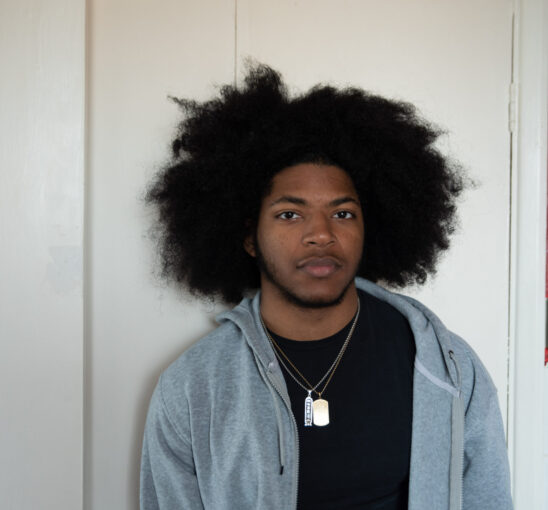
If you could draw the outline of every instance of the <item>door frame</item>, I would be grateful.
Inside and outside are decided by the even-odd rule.
[[[509,363],[508,386],[508,445],[512,474],[512,480],[515,508],[543,509],[544,485],[543,447],[544,441],[543,418],[545,322],[545,281],[547,188],[546,170],[547,166],[548,24],[548,0],[514,0],[513,81],[510,92],[510,121],[512,152],[511,170],[510,239]]]

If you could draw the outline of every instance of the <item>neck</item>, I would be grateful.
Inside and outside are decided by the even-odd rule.
[[[357,310],[358,302],[358,296],[356,287],[352,282],[340,303],[331,306],[318,308],[303,307],[289,301],[281,294],[263,286],[261,290],[261,300],[260,309],[263,320],[267,328],[280,336],[291,339],[304,341],[315,340],[333,335],[339,331],[352,320]]]

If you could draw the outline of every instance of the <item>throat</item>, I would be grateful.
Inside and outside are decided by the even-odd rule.
[[[267,328],[279,336],[293,340],[306,341],[316,340],[330,336],[341,330],[356,314],[358,303],[358,297],[355,286],[346,293],[344,298],[340,303],[327,307],[314,308],[310,307],[299,307],[286,301],[281,303],[276,300],[268,299],[268,296],[261,296],[261,314]]]

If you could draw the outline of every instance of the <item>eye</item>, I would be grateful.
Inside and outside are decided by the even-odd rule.
[[[350,219],[355,218],[355,216],[352,212],[348,211],[338,211],[333,215],[338,219]]]
[[[296,212],[292,211],[285,211],[277,215],[277,219],[278,218],[286,220],[290,220],[298,218],[299,216]]]

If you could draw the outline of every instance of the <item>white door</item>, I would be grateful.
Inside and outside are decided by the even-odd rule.
[[[439,266],[439,276],[422,290],[409,289],[438,313],[448,326],[472,344],[488,368],[498,388],[501,407],[506,417],[508,330],[510,146],[508,111],[512,49],[512,2],[508,0],[463,1],[397,0],[386,2],[359,0],[245,0],[229,1],[199,0],[151,2],[92,0],[89,13],[89,108],[88,253],[86,423],[86,482],[85,503],[86,509],[133,509],[137,507],[140,446],[148,400],[159,373],[187,346],[214,327],[212,318],[218,308],[194,301],[156,283],[152,274],[153,246],[146,236],[150,220],[140,199],[146,184],[169,154],[169,143],[180,112],[165,97],[169,95],[205,99],[215,92],[213,85],[240,79],[243,57],[251,56],[280,70],[296,92],[321,81],[356,85],[387,96],[411,101],[429,119],[448,131],[439,147],[463,163],[479,186],[464,197],[461,206],[461,228],[453,240],[453,247]]]

